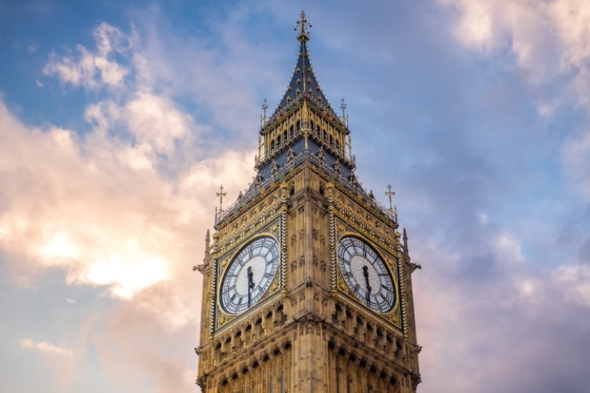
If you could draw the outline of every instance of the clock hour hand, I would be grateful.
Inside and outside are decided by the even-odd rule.
[[[247,269],[248,289],[248,308],[252,307],[251,306],[251,289],[253,289],[255,285],[254,286],[253,278],[253,274],[251,266],[250,265]]]
[[[366,297],[367,304],[370,304],[370,298],[371,290],[372,290],[369,283],[369,277],[368,268],[365,264],[365,266],[363,266],[363,274],[365,278],[367,293],[367,299]]]

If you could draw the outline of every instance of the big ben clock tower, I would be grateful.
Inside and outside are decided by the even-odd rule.
[[[307,48],[310,27],[303,12],[298,27],[299,52],[294,72],[283,98],[270,118],[264,117],[259,135],[259,154],[256,160],[256,179],[247,192],[231,205],[216,212],[213,241],[207,233],[204,263],[198,267],[204,278],[197,382],[205,393],[269,393],[324,392],[351,393],[414,393],[420,379],[412,289],[411,273],[419,266],[410,261],[405,229],[402,237],[398,230],[397,213],[379,204],[371,192],[367,193],[357,181],[347,117],[337,115],[327,100],[313,72]]]

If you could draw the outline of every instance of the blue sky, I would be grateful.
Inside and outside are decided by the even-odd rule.
[[[336,108],[345,97],[360,181],[384,202],[387,183],[393,185],[401,223],[408,229],[412,259],[423,266],[414,275],[423,392],[590,393],[590,180],[590,7],[585,1],[463,0],[381,1],[354,2],[204,1],[0,1],[0,318],[0,360],[5,366],[0,388],[4,392],[195,392],[201,278],[190,269],[202,260],[205,232],[212,227],[216,189],[223,182],[230,202],[251,182],[263,99],[274,109],[293,73],[298,45],[293,30],[302,8],[313,26],[309,49],[314,71],[327,97]]]

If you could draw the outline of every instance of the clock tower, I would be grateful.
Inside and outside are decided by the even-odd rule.
[[[304,393],[320,392],[353,393],[414,393],[420,380],[418,357],[421,347],[417,345],[411,274],[419,266],[411,262],[405,229],[400,235],[396,211],[383,206],[358,183],[344,102],[339,116],[329,103],[313,72],[307,47],[310,27],[303,12],[298,27],[299,50],[293,76],[281,101],[268,119],[264,114],[259,135],[259,153],[256,159],[256,179],[245,194],[241,193],[233,204],[216,212],[213,241],[207,233],[204,263],[196,268],[204,275],[199,348],[195,349],[199,357],[198,384],[205,393]]]

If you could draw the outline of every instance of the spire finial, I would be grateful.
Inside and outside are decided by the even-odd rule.
[[[226,196],[226,193],[223,192],[224,188],[222,184],[220,187],[220,192],[215,194],[220,197],[220,205],[219,212],[221,215],[222,209],[222,204],[223,196]]]
[[[306,42],[310,40],[309,35],[309,31],[307,30],[313,26],[307,22],[306,18],[305,13],[306,12],[302,11],[300,16],[301,18],[297,23],[297,27],[294,29],[295,31],[300,30],[298,37],[297,37],[299,41],[304,42]]]
[[[340,107],[342,110],[342,121],[347,128],[348,126],[348,116],[347,116],[345,111],[347,106],[344,98],[342,98]]]
[[[262,106],[263,111],[263,115],[261,121],[263,127],[266,122],[267,118],[266,114],[266,110],[268,109],[267,101],[266,97]]]
[[[392,186],[389,184],[387,187],[389,191],[386,191],[385,194],[389,197],[390,211],[392,213],[393,213],[392,198],[393,195],[395,195],[395,192],[392,192]],[[397,215],[397,207],[396,209],[396,217]]]

